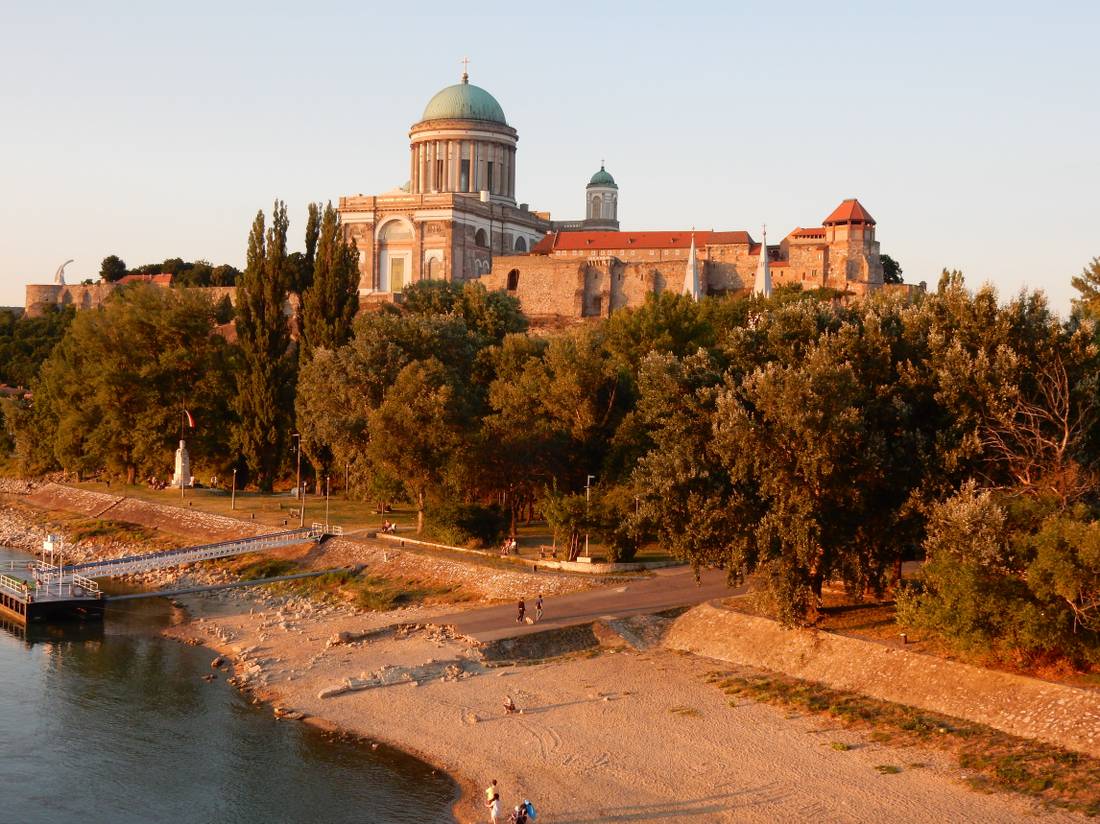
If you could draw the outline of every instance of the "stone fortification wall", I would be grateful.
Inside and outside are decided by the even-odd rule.
[[[950,661],[883,644],[818,631],[785,629],[775,622],[706,604],[689,611],[675,621],[664,639],[665,646],[716,659],[784,673],[832,687],[981,723],[1015,735],[1041,740],[1100,758],[1100,693]]]
[[[28,317],[41,316],[49,306],[65,306],[72,305],[79,309],[86,309],[98,307],[112,294],[115,288],[114,284],[96,283],[89,285],[82,284],[66,285],[30,285],[26,287],[26,313]]]
[[[73,304],[78,310],[95,308],[101,305],[120,287],[114,283],[98,282],[90,285],[84,284],[62,285],[53,284],[41,285],[29,285],[25,287],[25,296],[26,316],[31,317],[39,317],[51,306],[63,307]],[[195,288],[207,294],[215,304],[228,294],[231,304],[236,305],[236,287],[189,287]]]

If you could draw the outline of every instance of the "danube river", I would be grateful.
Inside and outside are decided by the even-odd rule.
[[[170,620],[171,607],[161,599],[124,601],[109,607],[105,622],[56,634],[42,630],[30,635],[6,623],[0,634],[0,821],[33,824],[68,821],[153,822],[361,822],[365,824],[396,824],[451,821],[449,809],[456,791],[452,780],[413,759],[329,736],[298,723],[274,721],[269,709],[255,706],[223,681],[206,682],[213,653],[162,638],[157,632]],[[0,560],[28,557],[0,547]]]

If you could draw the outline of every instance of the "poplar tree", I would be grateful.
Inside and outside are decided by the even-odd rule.
[[[349,243],[344,240],[337,210],[329,202],[325,207],[320,224],[319,234],[314,236],[316,247],[315,255],[309,244],[310,240],[307,233],[307,260],[312,258],[312,283],[303,295],[302,328],[302,357],[307,358],[314,349],[323,348],[334,350],[346,343],[351,337],[353,321],[359,305],[358,294],[359,273],[358,268],[358,255],[354,242]],[[311,204],[311,220],[316,213],[315,205]]]
[[[285,203],[275,201],[271,226],[266,232],[262,209],[256,216],[249,237],[246,269],[239,280],[236,328],[242,357],[237,379],[238,386],[236,444],[253,474],[253,480],[262,491],[271,491],[287,445],[293,406],[294,374],[289,325],[284,310],[293,277],[286,251],[287,216]]]

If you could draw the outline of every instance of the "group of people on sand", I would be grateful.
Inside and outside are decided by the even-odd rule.
[[[507,555],[518,554],[518,543],[516,538],[513,536],[505,539],[501,547],[501,555]]]
[[[397,524],[386,519],[383,523],[381,530],[382,533],[395,534],[397,530]]]
[[[485,791],[486,795],[486,806],[489,812],[490,824],[526,824],[530,821],[534,821],[537,817],[535,809],[529,800],[525,800],[520,804],[515,806],[507,819],[503,818],[504,809],[499,790],[497,780],[493,779]]]
[[[522,623],[526,620],[529,623],[536,623],[541,620],[543,613],[543,598],[540,592],[535,603],[535,615],[533,619],[526,616],[526,605],[524,599],[521,598],[518,602],[518,612],[516,620],[517,623]]]

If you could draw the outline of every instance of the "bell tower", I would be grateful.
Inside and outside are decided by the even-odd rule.
[[[606,170],[602,162],[600,170],[592,176],[586,188],[586,216],[583,224],[586,229],[619,231],[619,223],[617,214],[618,198],[618,187],[613,178]]]

